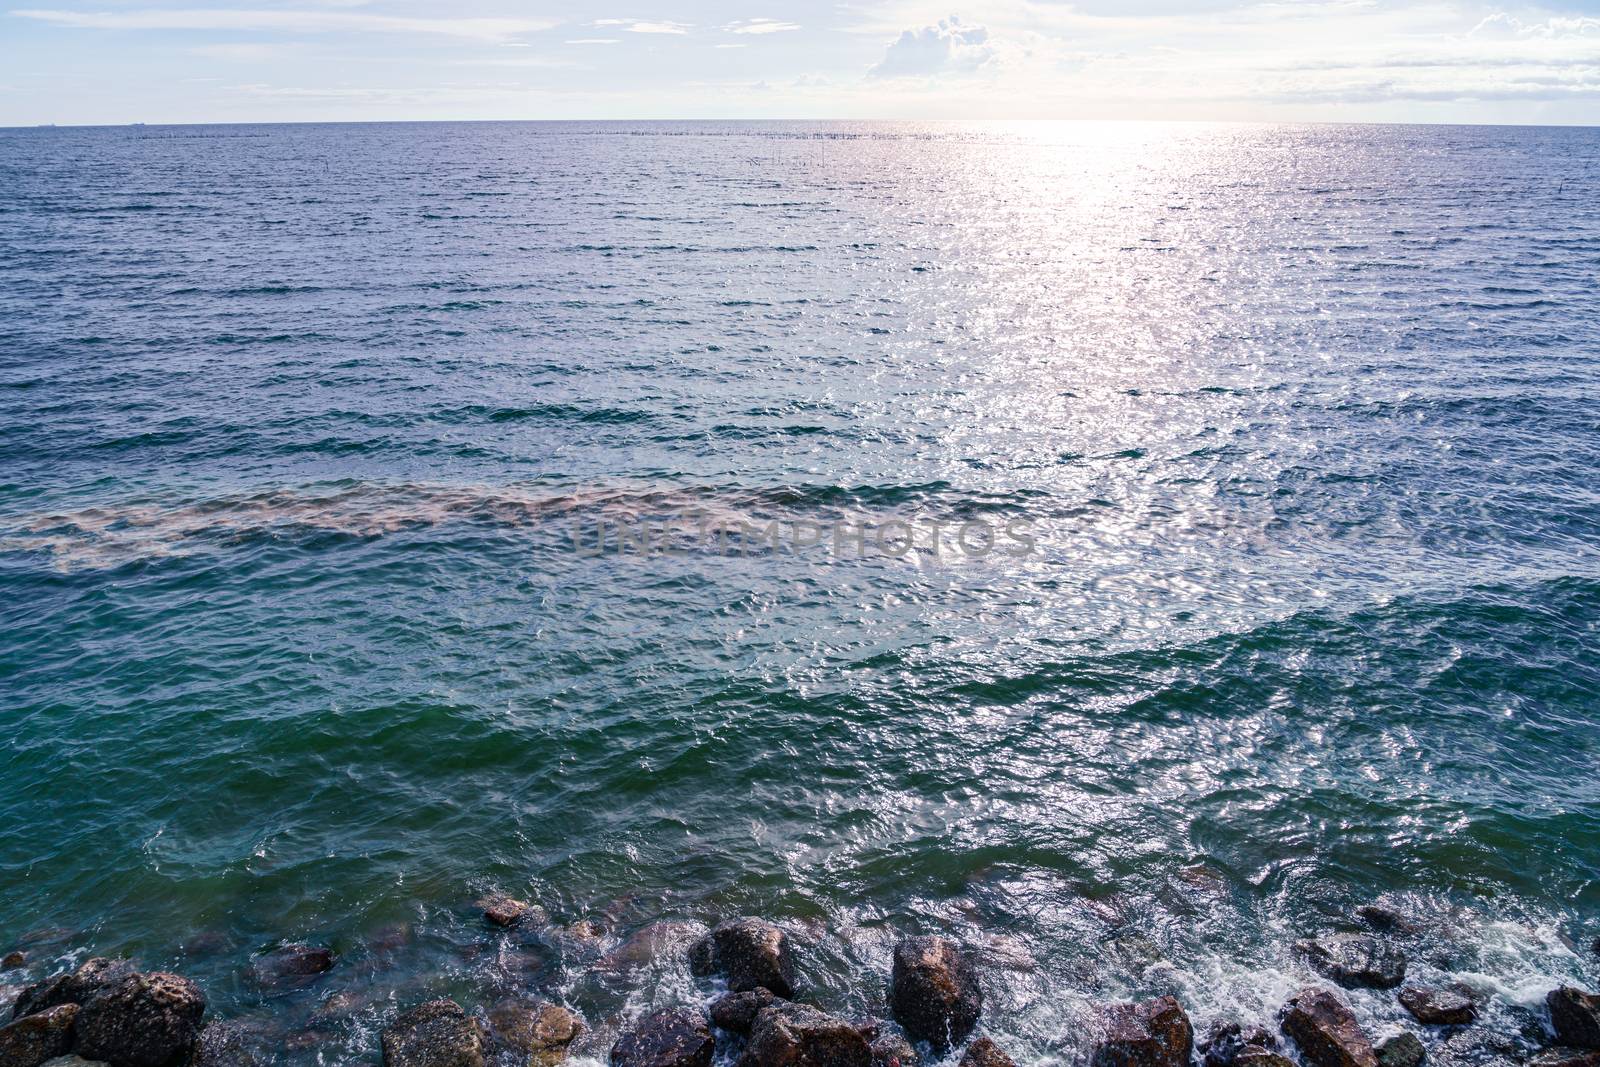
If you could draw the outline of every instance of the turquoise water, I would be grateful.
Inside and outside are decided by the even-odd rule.
[[[1381,897],[1417,918],[1412,973],[1479,984],[1509,1030],[1558,978],[1600,982],[1600,664],[1600,359],[1600,134],[1586,129],[1217,126],[538,123],[0,130],[0,688],[8,738],[0,768],[0,950],[29,945],[30,969],[0,976],[11,987],[89,954],[129,953],[200,979],[218,1015],[271,1018],[294,1059],[363,1062],[396,1008],[444,992],[475,1008],[528,989],[565,999],[586,1018],[593,1056],[642,1008],[702,996],[681,957],[698,924],[753,911],[792,929],[817,1003],[879,1014],[895,934],[948,931],[982,947],[992,1030],[1024,1062],[1072,1060],[1088,1004],[1110,996],[1176,991],[1199,1019],[1268,1017],[1306,972],[1289,947]],[[905,555],[709,540],[689,528],[913,524],[922,540]],[[283,939],[332,945],[340,963],[305,990],[261,989],[249,963]],[[470,902],[495,887],[543,904],[551,925],[491,935]],[[1033,552],[971,555],[951,540],[961,523],[1024,524]],[[599,524],[637,529],[668,528],[674,553],[578,552]],[[1352,994],[1376,1031],[1402,1018],[1387,994]],[[311,1018],[333,990],[357,994],[350,1018]]]

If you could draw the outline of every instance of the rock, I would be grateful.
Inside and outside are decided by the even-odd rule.
[[[756,918],[744,917],[720,924],[691,947],[689,956],[691,969],[696,976],[724,975],[731,991],[741,992],[763,987],[780,997],[787,998],[794,994],[794,968],[787,935],[775,925]]]
[[[980,1037],[970,1044],[960,1060],[959,1067],[1016,1067],[1014,1061],[993,1041],[986,1037]]]
[[[1334,993],[1316,988],[1305,988],[1291,997],[1284,1010],[1281,1025],[1283,1030],[1298,1046],[1308,1067],[1377,1067],[1376,1053],[1370,1040],[1346,1005]]]
[[[310,1016],[311,1022],[324,1023],[346,1018],[358,1012],[368,1001],[368,997],[350,990],[337,990],[325,996]]]
[[[737,1067],[871,1067],[872,1055],[868,1041],[851,1023],[806,1005],[781,1002],[765,1007],[756,1017],[747,1046]]]
[[[198,1038],[207,1000],[197,985],[185,977],[165,972],[133,973],[102,989],[85,1003],[77,1021],[75,1051],[86,1058],[105,1060],[117,1067],[162,1067],[188,1051]]]
[[[1395,909],[1379,904],[1369,904],[1356,907],[1356,915],[1375,929],[1405,934],[1415,933],[1419,930],[1416,925]]]
[[[1420,1022],[1431,1025],[1463,1025],[1473,1021],[1478,1013],[1475,1004],[1468,997],[1450,991],[1410,986],[1401,990],[1398,1000],[1411,1015]]]
[[[1102,1010],[1103,1036],[1093,1055],[1093,1067],[1187,1067],[1193,1050],[1193,1029],[1188,1017],[1176,999],[1169,995],[1139,1003],[1110,1005]]]
[[[920,1057],[910,1042],[901,1032],[881,1032],[869,1041],[873,1067],[920,1067]]]
[[[1239,1049],[1233,1061],[1234,1067],[1298,1067],[1291,1060],[1279,1053],[1263,1046],[1245,1045]]]
[[[701,925],[674,921],[658,921],[647,925],[633,932],[621,943],[610,950],[596,962],[596,969],[604,972],[622,973],[650,965],[668,951],[679,951],[684,943],[692,938],[699,938],[705,928]]]
[[[707,1019],[699,1012],[676,1008],[659,1010],[645,1017],[613,1045],[610,1054],[611,1067],[709,1067],[715,1044]]]
[[[20,950],[16,950],[5,955],[0,961],[0,971],[19,969],[25,966],[27,961],[26,954]]]
[[[332,968],[336,958],[330,949],[296,943],[282,946],[258,957],[252,964],[252,975],[258,984],[271,989],[301,988]]]
[[[1278,1046],[1276,1038],[1264,1028],[1257,1026],[1246,1028],[1237,1023],[1215,1024],[1196,1048],[1204,1067],[1232,1067],[1240,1057],[1248,1053],[1259,1061],[1261,1053],[1274,1054]],[[1257,1067],[1274,1067],[1270,1063],[1258,1062]]]
[[[526,1054],[528,1067],[551,1067],[565,1058],[568,1046],[583,1030],[582,1024],[572,1012],[557,1004],[538,1001],[506,1001],[489,1011],[489,1019],[500,1040],[511,1049]]]
[[[716,1027],[736,1033],[748,1034],[761,1010],[775,1003],[779,999],[770,991],[762,986],[753,990],[726,994],[712,1004],[710,1010],[711,1020]]]
[[[51,1059],[67,1053],[72,1048],[74,1024],[81,1010],[78,1005],[69,1003],[54,1006],[13,1021],[0,1028],[0,1067],[36,1067]]]
[[[1372,936],[1363,934],[1337,934],[1325,938],[1299,942],[1295,947],[1321,973],[1347,987],[1366,986],[1378,988],[1391,988],[1403,982],[1407,960],[1401,951]]]
[[[1600,1049],[1600,997],[1569,986],[1563,986],[1549,993],[1546,1002],[1559,1044],[1582,1049]]]
[[[204,1027],[197,1040],[188,1067],[265,1067],[270,1062],[258,1036],[251,1028],[236,1022],[218,1022]]]
[[[1528,1061],[1527,1067],[1600,1067],[1600,1050],[1588,1050],[1557,1046],[1544,1050]]]
[[[492,924],[501,927],[511,927],[528,915],[530,906],[527,902],[515,899],[505,894],[495,893],[477,901],[476,906],[482,909],[485,919]]]
[[[941,1052],[963,1039],[975,1026],[982,1011],[982,994],[976,971],[967,953],[953,942],[941,937],[913,937],[902,940],[894,947],[889,1002],[892,1014],[913,1041],[925,1041]]]
[[[382,1031],[381,1042],[384,1064],[388,1067],[484,1067],[486,1062],[483,1036],[477,1024],[453,1000],[441,999],[422,1004],[400,1015]]]
[[[1375,1051],[1379,1067],[1420,1067],[1426,1057],[1426,1053],[1421,1041],[1414,1033],[1403,1032],[1384,1041],[1376,1047]]]
[[[74,1003],[82,1005],[103,988],[134,972],[133,962],[126,960],[95,957],[87,960],[75,971],[30,986],[21,993],[14,1007],[13,1018],[20,1018],[61,1004]]]
[[[110,1067],[103,1061],[95,1061],[87,1060],[75,1054],[67,1054],[47,1061],[42,1067]]]

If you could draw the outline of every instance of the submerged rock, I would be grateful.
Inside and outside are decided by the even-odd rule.
[[[809,1006],[780,1001],[763,1009],[756,1017],[746,1049],[738,1062],[738,1067],[871,1067],[872,1055],[868,1041],[852,1023]]]
[[[87,960],[76,970],[27,987],[19,996],[13,1010],[13,1018],[20,1018],[62,1004],[73,1003],[81,1005],[102,989],[133,973],[136,966],[129,960],[95,957]]]
[[[894,948],[889,1002],[893,1016],[913,1040],[925,1041],[941,1052],[964,1038],[975,1026],[982,1012],[982,994],[976,970],[966,952],[952,941],[941,937],[914,937],[902,940]]]
[[[914,1047],[904,1034],[897,1031],[881,1031],[869,1041],[873,1067],[920,1067],[921,1060]]]
[[[1278,1044],[1276,1037],[1261,1026],[1244,1027],[1237,1023],[1214,1025],[1196,1049],[1204,1067],[1233,1067],[1248,1064],[1254,1067],[1278,1067],[1276,1061],[1286,1059],[1277,1054]]]
[[[162,1067],[191,1049],[199,1035],[207,998],[195,983],[181,976],[164,972],[135,973],[101,990],[85,1003],[76,1023],[76,1051],[85,1058],[109,1061],[115,1067]]]
[[[0,1028],[0,1067],[35,1067],[70,1051],[73,1041],[73,1027],[80,1010],[78,1005],[69,1003],[54,1006],[13,1021]]]
[[[779,999],[769,990],[762,986],[752,990],[726,994],[714,1002],[710,1008],[711,1021],[718,1027],[735,1033],[748,1034],[761,1010],[773,1004]]]
[[[1398,997],[1400,1003],[1417,1021],[1431,1025],[1463,1025],[1473,1021],[1477,1013],[1476,1005],[1467,997],[1451,991],[1410,986],[1402,989]]]
[[[331,969],[336,961],[331,949],[294,942],[272,950],[256,958],[252,963],[251,976],[257,984],[267,989],[287,989],[303,987]]]
[[[1379,1067],[1420,1067],[1426,1057],[1426,1053],[1421,1041],[1414,1033],[1404,1032],[1381,1042],[1375,1050]]]
[[[959,1063],[959,1067],[1016,1067],[1014,1061],[993,1041],[986,1037],[980,1037],[971,1043],[965,1051]]]
[[[241,1023],[229,1021],[213,1023],[202,1030],[196,1042],[188,1067],[265,1067],[270,1061],[258,1034],[251,1028]]]
[[[794,968],[787,935],[774,924],[753,917],[744,917],[721,923],[691,947],[689,955],[691,971],[698,976],[724,975],[731,991],[742,992],[764,987],[779,997],[792,997],[794,990]]]
[[[20,950],[16,950],[5,955],[0,961],[0,971],[5,971],[23,968],[26,964],[27,960],[26,954]]]
[[[670,1008],[656,1011],[642,1019],[613,1045],[610,1054],[611,1067],[709,1067],[714,1050],[715,1042],[707,1020],[701,1013],[679,1008]]]
[[[1600,997],[1569,986],[1563,986],[1547,994],[1546,1002],[1557,1037],[1560,1044],[1581,1049],[1600,1049]]]
[[[1377,1067],[1376,1050],[1349,1008],[1332,992],[1315,988],[1305,988],[1291,997],[1284,1010],[1281,1025],[1283,1030],[1298,1046],[1308,1067]]]
[[[1150,1001],[1111,1005],[1101,1010],[1104,1034],[1093,1055],[1093,1067],[1187,1067],[1193,1051],[1193,1029],[1187,1015],[1174,997],[1164,996]]]
[[[488,1015],[496,1034],[507,1047],[527,1055],[526,1067],[550,1067],[565,1058],[568,1047],[582,1031],[582,1024],[572,1012],[557,1004],[539,1001],[509,1001],[496,1006]]]
[[[1405,934],[1416,933],[1419,927],[1396,909],[1380,904],[1368,904],[1356,907],[1356,915],[1375,929]]]
[[[401,1015],[383,1030],[380,1038],[385,1067],[483,1067],[486,1062],[483,1036],[477,1024],[453,1000],[441,999],[422,1004]]]
[[[1393,988],[1404,980],[1407,962],[1403,952],[1375,937],[1364,934],[1337,934],[1322,938],[1299,942],[1295,947],[1321,973],[1347,987],[1366,986],[1378,988]]]

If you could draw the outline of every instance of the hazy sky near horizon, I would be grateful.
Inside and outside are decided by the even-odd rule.
[[[0,125],[67,123],[552,118],[1131,118],[1600,123],[1600,0],[1536,6],[1466,0],[1079,0],[998,0],[970,5],[954,0],[771,4],[599,0],[593,5],[553,5],[534,0],[242,0],[226,5],[187,0],[18,0],[0,16]]]

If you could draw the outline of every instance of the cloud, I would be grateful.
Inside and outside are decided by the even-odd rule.
[[[994,54],[986,27],[963,24],[957,17],[952,16],[934,25],[915,30],[907,29],[890,45],[881,61],[868,71],[869,78],[931,77],[943,74],[972,72],[990,61]]]
[[[610,45],[620,43],[620,40],[616,38],[581,38],[577,39],[571,39],[563,42],[568,45]]]
[[[428,34],[482,40],[503,40],[514,35],[553,28],[557,23],[550,20],[518,18],[438,18],[404,17],[342,11],[274,10],[219,10],[173,9],[106,12],[86,12],[39,9],[10,11],[10,15],[79,28],[123,30],[194,30],[389,33]]]
[[[725,31],[737,34],[765,34],[798,30],[802,28],[798,24],[766,18],[755,18],[731,23],[724,27]]]
[[[630,33],[647,34],[681,35],[687,33],[690,28],[690,24],[668,21],[637,21],[629,19],[607,18],[593,21],[595,27],[614,27]]]
[[[1538,39],[1552,40],[1576,38],[1600,38],[1600,18],[1586,17],[1552,17],[1543,21],[1527,22],[1505,12],[1498,12],[1483,19],[1468,34],[1469,38],[1495,40]]]

